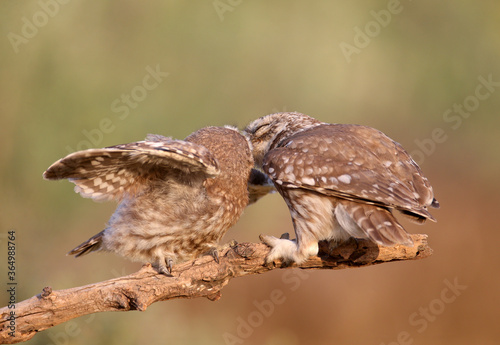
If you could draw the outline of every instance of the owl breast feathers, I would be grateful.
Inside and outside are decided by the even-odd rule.
[[[98,250],[111,251],[135,261],[150,262],[163,273],[170,274],[173,264],[191,259],[206,253],[212,254],[217,261],[216,245],[223,235],[239,218],[249,199],[248,187],[257,194],[251,196],[253,202],[271,190],[266,176],[256,170],[252,174],[252,182],[248,185],[252,168],[254,164],[248,141],[235,128],[207,127],[191,134],[184,140],[177,140],[157,135],[151,135],[144,141],[98,149],[92,149],[73,153],[51,165],[44,174],[44,178],[51,180],[68,179],[75,184],[75,191],[85,197],[100,201],[117,200],[119,204],[104,230],[68,253],[78,256]]]
[[[412,244],[410,237],[392,214],[395,209],[421,223],[428,219],[435,220],[427,210],[427,206],[438,207],[432,188],[418,166],[402,147],[378,130],[368,127],[356,125],[328,124],[299,113],[277,113],[260,118],[248,125],[245,132],[252,144],[255,161],[271,179],[289,207],[296,235],[296,240],[280,239],[270,236],[263,236],[263,240],[272,247],[268,260],[282,259],[288,261],[302,262],[318,252],[318,240],[329,240],[341,243],[352,237],[369,239],[381,245]]]

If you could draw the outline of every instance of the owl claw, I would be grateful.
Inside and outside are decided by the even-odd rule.
[[[173,265],[173,260],[169,258],[169,259],[166,260],[167,262],[168,271],[171,275],[172,271]]]
[[[161,259],[159,265],[158,270],[160,274],[164,274],[166,276],[170,277],[174,276],[172,274],[173,260],[169,258],[166,258],[165,257],[163,265]]]
[[[272,248],[275,242],[276,238],[274,236],[270,236],[261,234],[259,236],[260,241],[267,245],[268,246]]]
[[[220,261],[218,251],[216,247],[212,247],[208,252],[207,255],[211,255],[216,263],[219,264],[220,264]]]

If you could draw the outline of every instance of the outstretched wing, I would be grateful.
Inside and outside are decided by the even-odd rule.
[[[185,141],[173,139],[157,135],[149,135],[146,140],[142,141],[99,149],[91,149],[73,153],[59,160],[53,164],[44,172],[43,177],[48,180],[68,179],[75,184],[75,191],[79,193],[84,197],[100,201],[121,199],[126,194],[133,194],[139,192],[142,187],[146,185],[147,180],[164,179],[172,173],[194,174],[198,173],[207,178],[216,177],[219,173],[218,162],[204,146]]]
[[[354,125],[335,125],[326,124],[301,132],[287,139],[265,156],[263,168],[275,183],[292,188],[305,188],[324,194],[361,202],[395,208],[419,220],[434,219],[427,209],[429,205],[435,207],[439,205],[434,197],[432,188],[415,162],[401,146],[379,131],[369,127]]]

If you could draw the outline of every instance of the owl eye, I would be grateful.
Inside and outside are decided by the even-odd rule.
[[[256,128],[254,133],[257,135],[261,135],[267,131],[268,125],[266,124],[267,125],[262,125]]]
[[[268,132],[269,132],[271,123],[266,123],[260,125],[255,129],[254,134],[256,137],[260,137],[264,135]]]

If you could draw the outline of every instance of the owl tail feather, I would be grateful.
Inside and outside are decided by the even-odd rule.
[[[102,239],[104,234],[104,230],[99,233],[95,235],[88,240],[79,245],[67,253],[67,255],[75,255],[75,257],[77,257],[96,251],[100,249],[102,244]]]
[[[340,208],[337,207],[340,217],[337,217],[343,226],[354,238],[360,230],[369,238],[377,244],[385,246],[391,246],[398,244],[413,246],[413,241],[409,235],[394,217],[390,211],[384,208],[376,207],[372,205],[355,203],[350,201],[343,201]],[[350,222],[344,220],[346,214],[357,225],[357,229],[353,229]]]

